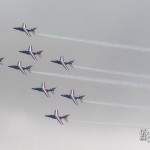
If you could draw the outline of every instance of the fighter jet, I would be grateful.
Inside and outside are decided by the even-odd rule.
[[[4,58],[3,56],[1,59],[0,57],[0,63],[1,65]]]
[[[74,60],[69,61],[65,61],[64,59],[65,58],[61,56],[59,60],[53,60],[50,62],[56,63],[63,66],[66,70],[70,70],[69,69],[67,65],[70,65],[72,67],[73,62],[74,64]]]
[[[37,88],[32,88],[32,89],[37,91],[44,92],[44,94],[48,97],[49,97],[49,93],[50,91],[53,95],[54,93],[54,92],[56,88],[57,87],[47,89],[45,83],[46,82],[42,82],[42,83],[41,87]]]
[[[53,115],[45,115],[45,117],[50,117],[48,118],[56,119],[62,126],[64,124],[62,120],[63,119],[66,121],[68,121],[68,118],[69,114],[68,114],[61,116],[59,114],[58,109],[55,110]]]
[[[30,72],[31,71],[31,67],[33,66],[29,65],[30,66],[24,66],[23,68],[22,63],[21,61],[18,61],[17,65],[12,65],[7,67],[19,70],[24,74],[26,74],[25,70],[29,71]]]
[[[74,90],[71,90],[70,94],[62,94],[61,96],[72,100],[76,105],[78,105],[77,100],[80,100],[82,103],[82,99],[86,96],[85,95],[77,96],[75,96],[75,94]]]
[[[29,55],[31,55],[34,60],[37,60],[36,55],[41,56],[41,55],[43,51],[42,50],[34,52],[33,51],[32,45],[30,45],[28,49],[28,50],[19,51],[19,52]]]
[[[37,28],[36,27],[32,28],[27,28],[26,24],[24,22],[21,27],[14,27],[13,29],[23,32],[29,37],[31,37],[31,34],[29,33],[35,33],[35,31]]]

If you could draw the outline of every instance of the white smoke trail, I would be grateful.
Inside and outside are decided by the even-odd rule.
[[[83,70],[91,71],[101,73],[105,73],[113,75],[117,75],[131,77],[139,78],[150,79],[150,75],[139,74],[133,73],[124,72],[114,71],[103,69],[93,68],[81,66],[77,66],[75,64],[74,67],[78,69]]]
[[[68,121],[74,123],[87,124],[92,125],[96,125],[107,126],[105,125],[112,126],[116,126],[128,128],[139,128],[137,129],[142,128],[148,128],[146,129],[150,128],[148,126],[146,127],[145,125],[139,124],[140,125],[136,124],[121,123],[117,122],[119,123],[109,122],[94,121],[86,121],[82,120],[84,121],[80,120],[71,119]]]
[[[150,110],[150,107],[141,106],[131,105],[123,104],[115,103],[105,102],[91,101],[88,100],[84,101],[85,103],[90,104],[101,105],[111,107],[117,107],[121,108],[119,107],[124,108],[131,109],[144,110]]]
[[[111,43],[104,41],[99,41],[89,40],[77,38],[71,37],[62,36],[58,35],[50,34],[44,34],[40,33],[36,35],[38,35],[44,37],[55,39],[62,40],[66,40],[70,41],[83,43],[88,44],[97,45],[106,47],[119,48],[127,50],[130,50],[142,52],[150,52],[150,48],[138,47],[139,46],[129,45],[117,44]]]
[[[89,82],[93,82],[97,83],[106,84],[117,85],[128,86],[137,88],[141,88],[150,89],[150,85],[148,84],[141,84],[124,81],[116,80],[107,79],[103,78],[103,79],[94,78],[90,78],[82,76],[77,76],[67,75],[55,73],[42,72],[36,71],[32,71],[32,73],[37,74],[48,76],[63,78],[68,79],[77,80]]]

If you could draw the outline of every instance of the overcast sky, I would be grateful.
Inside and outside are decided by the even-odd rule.
[[[0,47],[0,56],[5,58],[4,62],[0,69],[1,86],[0,91],[1,98],[0,103],[0,116],[1,120],[0,125],[0,149],[7,150],[47,150],[51,149],[56,150],[60,149],[65,150],[88,150],[111,149],[118,150],[149,149],[150,145],[148,143],[139,141],[139,131],[141,127],[150,127],[150,122],[149,118],[150,112],[150,79],[134,77],[137,75],[150,76],[150,52],[140,52],[133,49],[139,47],[150,48],[150,31],[149,10],[150,2],[146,1],[124,0],[48,0],[41,1],[33,0],[0,0],[1,33],[0,38],[1,42]],[[91,71],[74,68],[67,72],[61,67],[49,61],[63,55],[68,60],[75,59],[75,66],[81,66],[102,69],[116,72],[123,72],[135,74],[132,77]],[[56,77],[29,73],[26,77],[19,72],[7,67],[9,65],[15,65],[21,59],[24,65],[33,65],[33,71],[38,71],[73,76],[75,79],[65,79]],[[70,89],[75,89],[75,93],[86,95],[86,102],[105,103],[112,105],[103,105],[83,103],[76,107],[71,101],[60,97],[60,94],[69,93]],[[51,34],[79,39],[97,41],[103,41],[107,43],[121,45],[119,49],[112,46],[93,44],[89,44],[85,42],[81,42],[57,39],[39,36],[38,33],[47,35]],[[62,127],[56,121],[44,117],[44,115],[53,113],[55,108],[59,109],[60,113],[65,114],[70,114],[69,122]],[[23,22],[32,27],[37,27],[37,34],[31,38],[26,37],[25,34],[13,30],[12,28],[16,26],[20,26]],[[42,81],[46,82],[47,87],[57,87],[55,95],[48,98],[43,94],[32,90],[30,88],[40,86]],[[35,63],[31,57],[20,53],[17,51],[27,49],[31,43],[35,51],[44,50],[42,57]],[[83,78],[80,80],[76,80],[79,76]],[[132,47],[127,49],[123,46]],[[96,83],[94,79],[100,80]],[[86,77],[89,80],[85,81]]]

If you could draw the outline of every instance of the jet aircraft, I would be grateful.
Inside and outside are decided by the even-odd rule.
[[[48,88],[50,89],[46,88],[45,82],[42,82],[42,83],[41,87],[36,88],[32,88],[32,89],[37,91],[44,92],[44,94],[48,97],[49,97],[49,93],[50,91],[53,95],[54,93],[54,92],[56,88],[57,87],[52,88]]]
[[[32,66],[31,65],[27,66],[22,66],[22,62],[20,61],[18,61],[17,65],[11,65],[7,67],[19,70],[24,74],[26,74],[25,70],[29,71],[30,73],[31,69]]]
[[[54,114],[50,115],[45,115],[45,117],[50,117],[48,118],[56,119],[62,126],[64,124],[62,120],[63,119],[66,121],[68,121],[69,114],[64,115],[60,116],[62,115],[59,115],[58,109],[57,108],[54,112]]]
[[[32,28],[27,28],[26,24],[24,22],[21,27],[14,27],[13,29],[23,32],[29,37],[31,37],[31,34],[29,33],[35,33],[35,31],[37,28],[36,27]]]
[[[77,96],[75,96],[75,94],[74,90],[71,90],[70,94],[62,94],[61,96],[72,100],[76,105],[78,105],[77,100],[80,100],[82,103],[82,99],[86,96],[85,95]]]
[[[59,60],[53,60],[50,62],[56,63],[63,66],[66,70],[69,70],[68,66],[69,64],[72,68],[72,64],[74,63],[74,60],[69,61],[65,61],[64,59],[65,58],[61,56]]]
[[[28,49],[28,50],[19,51],[19,52],[32,56],[33,59],[36,60],[37,60],[36,55],[41,56],[41,55],[43,51],[42,50],[34,52],[31,44]]]

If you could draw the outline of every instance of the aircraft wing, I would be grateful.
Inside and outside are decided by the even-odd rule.
[[[67,95],[63,94],[60,96],[71,99],[71,95],[69,95],[65,94]]]
[[[7,66],[10,68],[16,69],[19,70],[24,74],[26,74],[23,68],[18,67],[20,66],[13,65],[11,66]]]
[[[53,60],[50,62],[56,63],[62,65],[67,71],[68,69],[68,67],[64,64],[66,63],[63,63],[59,60]]]
[[[45,115],[45,117],[52,118],[52,119],[56,119],[54,115]]]
[[[53,88],[47,89],[46,90],[47,92],[51,92],[53,95],[56,89],[56,87]]]
[[[61,65],[62,64],[61,61],[57,60],[53,60],[50,62],[56,63]]]
[[[65,114],[67,115],[60,116],[60,119],[65,119],[63,120],[68,121],[68,116],[69,118],[70,114]]]
[[[21,69],[19,67],[15,65],[7,66],[10,68],[17,69]]]
[[[43,92],[42,88],[31,88],[34,90],[38,91]]]
[[[74,62],[74,60],[70,60],[72,61],[65,62],[65,65],[70,65],[71,67]]]
[[[14,27],[13,29],[21,31],[24,31],[22,27]]]
[[[44,51],[42,50],[35,52],[32,53],[35,55],[42,55],[40,54]]]
[[[35,26],[34,28],[28,29],[26,30],[29,32],[35,33],[35,31],[37,28]]]
[[[19,51],[20,53],[29,54],[30,54],[29,51],[25,50],[21,51]]]
[[[64,95],[62,94],[61,96],[72,100],[77,106],[78,104],[76,100],[77,99],[73,97],[70,95],[66,95],[68,94]]]
[[[75,99],[77,99],[82,100],[85,96],[86,95],[83,95],[75,97]]]

